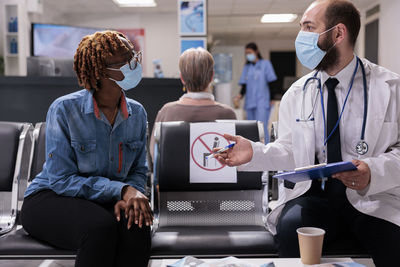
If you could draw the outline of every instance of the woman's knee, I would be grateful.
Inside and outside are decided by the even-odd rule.
[[[103,236],[109,235],[116,236],[117,234],[117,221],[111,217],[112,218],[103,218],[98,220],[94,220],[92,224],[86,226],[86,232],[89,234],[98,236],[99,235],[105,235]]]
[[[91,244],[104,246],[105,245],[109,247],[115,247],[118,240],[118,225],[116,220],[111,216],[101,216],[101,218],[93,218],[94,220],[85,221],[81,234],[80,241],[81,245],[85,243],[91,243]]]

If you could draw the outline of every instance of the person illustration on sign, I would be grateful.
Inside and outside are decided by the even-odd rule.
[[[208,167],[208,156],[209,156],[213,153],[207,152],[205,153],[203,153],[203,165],[204,167]],[[220,138],[216,137],[215,136],[213,144],[212,149],[213,150],[218,147],[219,147],[219,139]],[[214,168],[216,165],[216,161],[214,158]]]
[[[219,147],[219,138],[217,137],[215,137],[213,147],[213,149],[217,147]]]

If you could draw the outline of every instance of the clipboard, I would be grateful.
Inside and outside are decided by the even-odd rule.
[[[322,178],[329,177],[334,174],[340,172],[355,170],[357,169],[355,165],[351,162],[346,161],[344,162],[338,162],[334,163],[313,165],[311,166],[299,168],[292,171],[287,172],[279,173],[273,176],[273,178],[281,179],[289,181],[293,183]]]

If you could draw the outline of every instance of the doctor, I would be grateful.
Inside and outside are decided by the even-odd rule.
[[[235,147],[217,158],[230,166],[244,165],[238,168],[242,170],[288,170],[316,163],[344,161],[352,161],[357,167],[356,171],[338,173],[325,182],[317,180],[302,182],[295,184],[282,183],[277,207],[268,216],[267,225],[277,239],[280,257],[293,257],[299,254],[296,229],[303,226],[311,226],[320,227],[326,230],[325,240],[327,244],[344,237],[354,237],[372,256],[376,266],[391,266],[399,260],[400,242],[400,140],[399,132],[400,114],[400,76],[365,59],[359,60],[354,53],[354,47],[360,27],[360,14],[351,2],[342,0],[336,1],[323,0],[313,2],[305,12],[300,22],[301,30],[296,39],[296,53],[302,64],[315,70],[294,83],[284,96],[281,103],[279,117],[279,138],[273,143],[266,145],[252,142],[239,136],[226,136],[236,143]],[[315,77],[307,83],[309,77]]]

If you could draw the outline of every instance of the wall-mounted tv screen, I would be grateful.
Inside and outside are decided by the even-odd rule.
[[[34,23],[32,26],[32,52],[33,56],[42,56],[54,58],[73,59],[76,50],[82,38],[88,34],[92,34],[97,31],[101,31],[105,29],[80,27],[61,25],[45,24]]]

